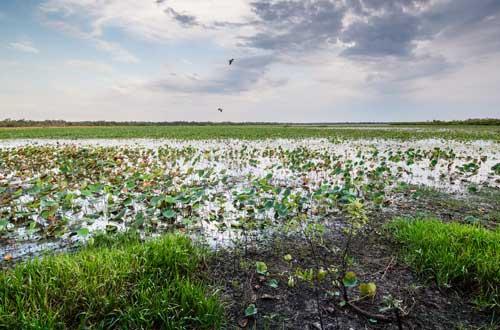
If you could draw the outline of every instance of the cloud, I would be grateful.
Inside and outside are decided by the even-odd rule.
[[[416,44],[423,40],[433,40],[441,33],[456,34],[461,31],[477,28],[482,29],[489,21],[498,19],[500,11],[500,3],[496,0],[484,0],[476,2],[465,0],[307,0],[280,0],[274,1],[259,0],[251,2],[252,11],[258,19],[256,25],[257,31],[254,35],[243,37],[243,46],[283,52],[292,51],[309,52],[318,48],[331,46],[335,44],[343,48],[342,56],[365,56],[378,57],[391,56],[406,57],[414,55]]]
[[[379,16],[371,17],[362,22],[352,24],[342,33],[341,38],[342,42],[352,44],[352,46],[345,49],[341,54],[345,56],[357,55],[376,56],[410,56],[415,46],[413,43],[418,37],[419,23],[418,19],[412,15],[401,13],[390,13]]]
[[[221,23],[226,24],[245,22],[245,17],[249,12],[247,0],[227,0],[209,1],[187,0],[151,1],[123,0],[95,1],[63,0],[46,0],[40,7],[41,11],[47,15],[49,19],[57,18],[74,24],[79,21],[79,30],[86,30],[95,37],[101,37],[107,28],[118,28],[132,35],[147,40],[164,42],[170,40],[206,38],[211,38],[218,42],[224,43],[228,39],[235,38],[238,33],[236,31],[233,36],[223,33],[218,33],[217,24]]]
[[[116,102],[116,93],[136,102],[137,108],[145,108],[151,96],[158,101],[157,106],[163,109],[165,104],[198,110],[206,99],[216,103],[231,100],[235,106],[253,110],[269,106],[279,109],[276,116],[283,118],[290,110],[307,107],[328,119],[330,110],[344,106],[348,109],[372,108],[373,103],[383,110],[386,106],[394,112],[407,106],[406,100],[413,100],[413,109],[421,109],[418,100],[443,104],[437,101],[445,86],[466,96],[471,81],[478,83],[481,77],[471,77],[477,72],[490,72],[486,80],[494,87],[499,87],[493,68],[500,55],[500,2],[496,0],[209,0],[152,0],[148,1],[126,0],[44,0],[40,8],[47,24],[88,42],[100,51],[109,54],[113,61],[140,63],[128,72],[112,72],[119,77],[111,88],[115,94],[109,98]],[[142,64],[129,50],[136,40],[151,44],[155,50],[165,51],[165,56],[151,57],[151,61]],[[105,72],[109,58],[95,63],[85,62],[66,63],[68,67]],[[474,88],[474,101],[481,98],[498,100],[484,82],[481,88]],[[227,66],[225,58],[236,57],[233,67]],[[136,70],[143,64],[146,70]],[[247,104],[251,99],[255,107]]]
[[[108,73],[112,72],[112,66],[105,63],[98,62],[94,61],[74,59],[70,60],[64,61],[64,65],[69,68],[74,69],[85,71],[88,71],[104,73]]]
[[[10,48],[14,50],[26,53],[38,54],[41,51],[35,47],[33,45],[30,41],[19,41],[17,42],[13,42],[9,44]]]
[[[136,56],[125,49],[119,44],[115,42],[110,42],[98,37],[95,37],[90,33],[82,31],[79,27],[72,25],[60,20],[49,20],[44,23],[51,27],[62,32],[76,37],[88,41],[94,45],[96,49],[110,54],[113,60],[118,62],[127,63],[139,63],[140,61]]]
[[[195,16],[186,14],[181,14],[173,9],[169,7],[164,10],[164,11],[180,24],[186,26],[198,25],[199,24]]]
[[[260,0],[251,3],[253,13],[258,17],[257,26],[259,32],[252,36],[243,38],[245,46],[269,50],[283,51],[284,50],[310,50],[328,43],[335,43],[339,32],[342,26],[342,20],[345,9],[338,1],[318,0],[292,1],[284,0],[275,2],[271,2],[266,0]]]
[[[248,91],[257,84],[262,84],[275,87],[287,83],[281,79],[275,80],[266,78],[266,74],[274,60],[273,56],[265,55],[259,55],[257,56],[251,56],[238,59],[230,68],[226,64],[218,67],[206,76],[201,76],[197,74],[179,74],[172,72],[166,77],[149,82],[144,87],[151,90],[165,92],[188,93],[217,94],[235,94]]]

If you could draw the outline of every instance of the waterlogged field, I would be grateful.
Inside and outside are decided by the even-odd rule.
[[[0,311],[0,325],[20,322],[89,327],[116,323],[128,327],[149,327],[163,324],[170,314],[152,301],[145,305],[143,299],[116,300],[130,295],[130,287],[136,295],[149,295],[147,286],[136,286],[155,277],[158,303],[169,290],[183,294],[171,298],[172,322],[201,328],[310,329],[456,329],[496,329],[500,289],[497,242],[500,220],[500,147],[496,127],[481,129],[460,128],[374,127],[244,127],[138,128],[81,128],[0,130],[0,137],[21,137],[25,139],[0,139],[0,266],[7,269],[18,263],[15,273],[0,278],[6,290],[0,292],[8,308]],[[11,286],[22,278],[37,278],[57,289],[59,279],[42,275],[60,266],[59,273],[66,274],[69,263],[64,256],[50,257],[54,252],[82,250],[70,262],[77,269],[81,288],[89,285],[88,297],[94,297],[100,286],[91,287],[109,272],[120,280],[108,300],[120,303],[103,306],[96,300],[86,307],[68,298],[62,321],[58,299],[49,291],[25,299],[25,286]],[[185,282],[165,287],[151,271],[171,274],[169,268],[180,270]],[[121,233],[132,233],[134,239],[116,243],[119,249],[100,251],[101,240],[120,238]],[[197,247],[176,247],[173,241],[188,245],[186,236],[168,236],[169,249],[162,243],[170,232],[188,235]],[[197,260],[162,261],[161,257],[187,256],[192,248]],[[203,286],[191,291],[191,273],[202,274]],[[105,261],[115,255],[131,264],[118,267]],[[129,276],[125,268],[135,273],[138,264],[145,265],[139,277]],[[22,263],[34,256],[44,256],[43,263]],[[211,253],[208,262],[198,245],[205,245]],[[104,269],[97,276],[89,276],[84,269]],[[220,302],[224,301],[227,323],[221,320]],[[50,319],[39,319],[37,311],[43,308]],[[191,266],[188,276],[182,272],[186,262]],[[64,292],[73,280],[64,277]],[[209,291],[206,277],[215,282]],[[35,139],[52,135],[60,139]],[[139,316],[129,318],[131,310]],[[94,264],[98,259],[105,267]],[[175,311],[180,300],[185,302]]]
[[[146,235],[152,235],[176,228],[186,230],[197,229],[210,244],[229,243],[242,227],[269,229],[281,225],[298,215],[305,215],[311,220],[321,220],[341,213],[341,204],[360,198],[367,208],[391,207],[394,200],[393,189],[408,185],[423,185],[445,191],[463,194],[487,187],[499,188],[500,184],[500,150],[495,142],[447,142],[435,140],[404,142],[377,140],[363,140],[334,143],[319,139],[305,140],[275,140],[247,142],[237,140],[215,141],[120,140],[40,141],[7,141],[0,143],[0,254],[16,258],[42,250],[70,246],[97,231],[117,232],[131,227],[139,229]]]

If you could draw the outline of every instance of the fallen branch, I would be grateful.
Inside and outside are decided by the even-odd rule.
[[[385,279],[384,278],[387,272],[392,265],[395,259],[395,257],[392,257],[389,263],[385,269],[385,270],[382,275],[381,278],[381,279]]]
[[[396,321],[394,318],[390,317],[380,314],[375,314],[367,311],[355,305],[350,302],[347,302],[347,305],[356,312],[362,315],[371,319],[374,319],[378,321],[385,322],[392,322]]]

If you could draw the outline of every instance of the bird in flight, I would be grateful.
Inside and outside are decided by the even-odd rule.
[[[218,108],[219,113],[220,112],[223,112],[223,109],[222,108]]]
[[[229,61],[229,65],[233,65],[231,64],[233,63],[235,59],[233,58],[232,57]]]

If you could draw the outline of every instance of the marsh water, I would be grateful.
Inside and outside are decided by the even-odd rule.
[[[241,231],[249,221],[252,232],[263,233],[275,224],[302,213],[311,219],[342,212],[331,196],[339,196],[339,191],[364,201],[366,205],[386,207],[393,188],[404,185],[424,186],[462,196],[485,187],[500,189],[500,176],[495,166],[500,163],[500,147],[498,143],[487,141],[462,142],[445,140],[398,141],[394,140],[360,140],[332,141],[325,139],[243,141],[239,140],[217,140],[195,141],[130,139],[126,140],[8,140],[0,142],[0,221],[0,256],[22,258],[43,252],[70,248],[88,239],[96,231],[115,232],[137,227],[145,236],[156,236],[167,230],[179,229],[200,237],[210,245],[227,244],[241,237]]]

